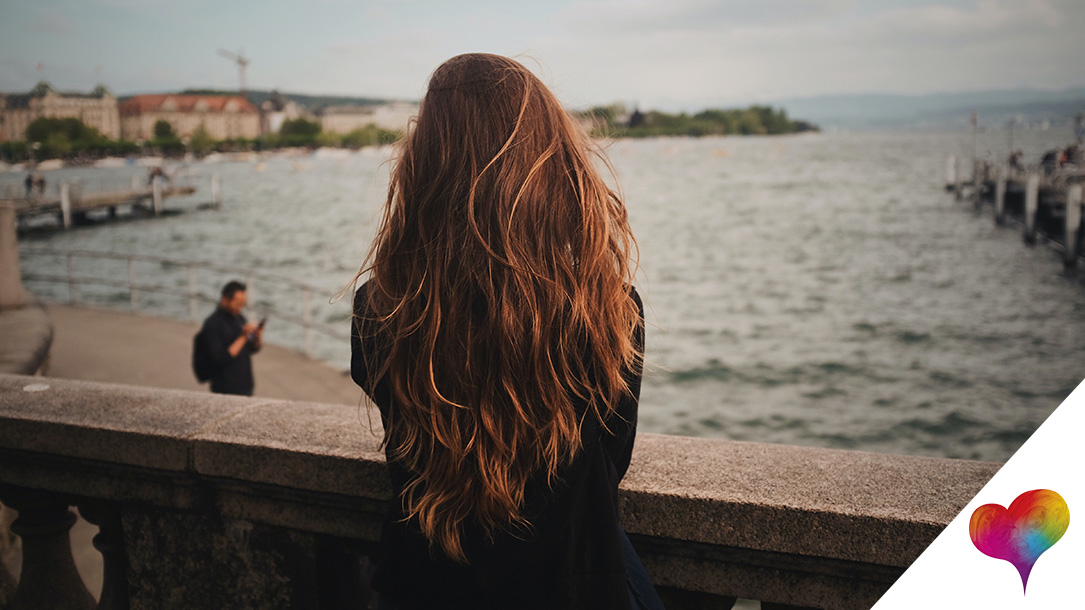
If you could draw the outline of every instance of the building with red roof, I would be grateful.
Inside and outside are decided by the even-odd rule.
[[[251,139],[260,136],[260,114],[256,106],[239,96],[180,94],[135,95],[119,105],[122,137],[127,140],[151,140],[154,136],[154,126],[157,121],[164,120],[172,125],[174,133],[183,138],[190,137],[202,125],[211,138],[219,140],[244,138]]]

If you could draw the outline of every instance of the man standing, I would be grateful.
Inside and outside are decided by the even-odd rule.
[[[210,380],[211,392],[251,396],[254,388],[251,355],[262,348],[262,326],[247,321],[240,313],[247,303],[246,286],[239,281],[231,281],[223,287],[218,308],[205,321],[200,332],[206,356],[214,368]]]

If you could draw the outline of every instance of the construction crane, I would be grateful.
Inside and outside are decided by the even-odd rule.
[[[239,70],[240,90],[241,97],[247,99],[246,83],[245,72],[250,60],[243,55],[243,50],[239,50],[236,54],[220,48],[217,52],[222,56],[234,61],[237,65]]]

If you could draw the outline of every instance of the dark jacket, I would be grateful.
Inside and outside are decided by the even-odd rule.
[[[617,488],[628,467],[634,441],[642,370],[640,365],[622,372],[632,392],[618,404],[618,416],[607,422],[609,433],[596,422],[582,426],[582,448],[571,464],[559,471],[559,482],[548,487],[544,472],[527,484],[524,511],[531,524],[530,531],[499,532],[491,542],[477,526],[466,526],[461,539],[469,565],[458,564],[432,549],[415,522],[405,522],[400,502],[393,500],[383,526],[376,574],[372,582],[375,589],[403,610],[439,608],[446,609],[624,610],[630,608],[629,588],[619,533]],[[352,378],[368,393],[381,412],[384,423],[396,408],[386,379],[370,380],[365,364],[379,358],[371,338],[363,342],[355,327],[352,333]],[[410,473],[388,455],[390,479],[397,498],[411,478]],[[366,319],[365,296],[366,284],[357,291],[354,307],[359,319]],[[634,338],[639,349],[644,348],[643,306],[634,289],[632,295],[640,309],[642,321]],[[577,404],[578,412],[583,414],[586,404]]]
[[[254,386],[251,359],[253,351],[252,345],[247,341],[236,357],[230,355],[228,348],[241,334],[246,321],[243,315],[236,316],[219,307],[204,321],[202,331],[208,355],[214,366],[215,373],[210,380],[211,392],[252,396]]]

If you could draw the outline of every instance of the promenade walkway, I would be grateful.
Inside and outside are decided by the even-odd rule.
[[[193,337],[200,327],[196,323],[96,309],[50,304],[45,309],[54,330],[45,377],[51,377],[208,392],[208,385],[197,383],[190,366]],[[271,344],[267,344],[253,359],[256,397],[342,405],[348,409],[360,409],[362,393],[345,371],[349,363],[344,362],[342,369],[311,359],[299,352]],[[79,570],[90,590],[97,596],[102,584],[102,561],[90,542],[99,529],[80,518],[71,533],[73,552]],[[0,344],[22,341],[22,334],[15,332],[23,319],[7,312],[0,320]],[[18,547],[0,554],[0,563],[18,576],[21,559]]]
[[[191,354],[193,337],[200,327],[196,323],[96,309],[50,304],[47,309],[54,331],[47,376],[54,377],[196,391],[209,391],[207,384],[198,384],[191,369]],[[253,359],[256,397],[359,406],[362,393],[346,373],[347,362],[339,369],[287,348],[267,344]]]

